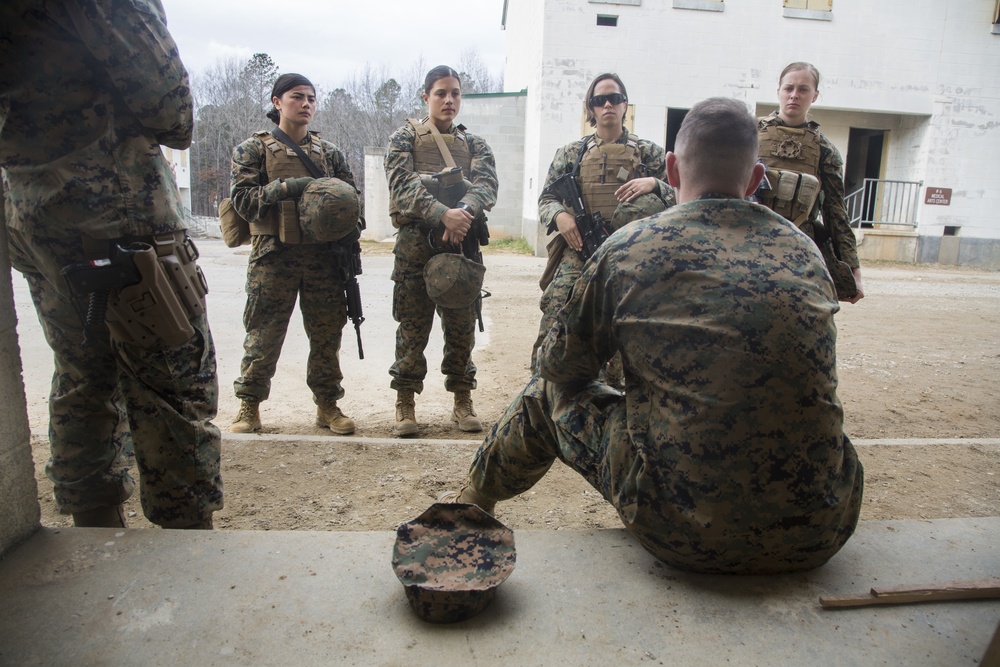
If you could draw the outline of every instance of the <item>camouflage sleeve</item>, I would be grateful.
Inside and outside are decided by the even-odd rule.
[[[363,230],[364,228],[364,199],[359,190],[345,154],[334,144],[325,140],[321,140],[324,148],[326,165],[326,173],[331,177],[337,178],[355,187],[358,192],[360,205],[360,222]]]
[[[403,216],[413,219],[419,219],[434,224],[438,222],[449,208],[433,197],[420,182],[420,176],[414,170],[413,148],[414,132],[410,125],[406,124],[391,135],[388,142],[384,164],[388,182],[390,201]]]
[[[665,204],[668,209],[676,204],[676,196],[672,187],[667,183],[665,149],[650,141],[639,139],[639,149],[641,162],[644,167],[644,173],[640,176],[653,176],[657,182],[657,195]]]
[[[820,178],[824,198],[822,208],[823,220],[830,232],[838,256],[852,268],[859,267],[855,237],[851,228],[844,200],[845,190],[843,176],[844,162],[837,148],[824,136],[820,134],[821,139]]]
[[[233,153],[231,177],[231,197],[233,206],[242,217],[249,221],[256,221],[265,217],[270,211],[271,207],[281,199],[281,183],[277,180],[262,186],[262,182],[266,177],[264,170],[265,160],[264,145],[258,138],[252,137],[235,148]]]
[[[188,75],[179,57],[178,49],[166,26],[166,18],[160,0],[135,0],[125,3],[108,0],[75,0],[66,3],[66,10],[76,32],[88,50],[102,65],[122,100],[141,125],[153,132],[158,142],[173,148],[183,149],[190,147],[193,127],[193,104]]]
[[[615,301],[609,277],[615,273],[608,270],[609,263],[608,250],[611,244],[605,243],[586,264],[567,301],[538,351],[540,373],[545,379],[561,384],[581,384],[596,379],[604,365],[613,356],[612,321],[615,310]]]
[[[463,197],[461,201],[468,204],[477,212],[483,212],[491,210],[496,203],[498,191],[498,181],[494,156],[491,149],[483,139],[475,135],[466,133],[467,139],[472,157],[471,164],[471,173],[468,178],[472,185]]]
[[[554,196],[546,192],[551,183],[561,176],[572,172],[581,146],[581,141],[577,140],[557,150],[551,163],[538,201],[538,209],[539,223],[550,232],[555,229],[555,219],[558,214],[566,210],[563,204]]]

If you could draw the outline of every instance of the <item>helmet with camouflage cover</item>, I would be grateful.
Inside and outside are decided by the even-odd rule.
[[[311,243],[352,240],[356,240],[359,236],[360,203],[357,191],[352,185],[336,178],[318,178],[309,183],[305,189],[298,203],[299,222],[302,232],[302,242]]]
[[[616,231],[631,222],[642,219],[663,211],[667,208],[662,199],[656,193],[647,193],[639,196],[634,201],[620,203],[615,210],[610,223],[612,230]]]
[[[470,260],[460,253],[442,252],[431,257],[425,265],[423,273],[428,295],[434,303],[443,308],[464,308],[472,305],[480,295],[486,268],[481,264]]]
[[[416,518],[398,526],[392,561],[395,573],[404,586],[407,599],[418,616],[427,622],[450,623],[465,620],[482,611],[493,600],[497,587],[512,573],[516,560],[513,531],[477,506],[465,503],[435,503]]]

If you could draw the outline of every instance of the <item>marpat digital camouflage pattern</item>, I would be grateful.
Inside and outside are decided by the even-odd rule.
[[[515,566],[516,554],[513,531],[475,505],[462,503],[435,503],[416,518],[398,526],[392,561],[394,571],[405,588],[406,597],[419,617],[433,623],[452,623],[468,619],[483,610],[494,598],[497,587],[508,578]]]
[[[440,218],[449,208],[435,199],[421,182],[421,174],[415,171],[413,154],[415,137],[413,128],[408,122],[393,133],[389,139],[384,164],[392,202],[401,216],[415,221],[399,227],[394,248],[394,265],[391,278],[394,282],[392,313],[397,324],[395,360],[389,370],[392,390],[410,390],[420,394],[427,371],[425,350],[431,332],[435,311],[439,315],[444,336],[444,349],[441,371],[445,376],[445,389],[450,392],[470,391],[476,389],[476,367],[472,360],[476,321],[474,308],[441,308],[429,297],[424,279],[424,268],[434,253],[427,238],[429,231],[441,227]],[[465,177],[471,184],[462,200],[478,212],[491,210],[496,202],[498,186],[495,161],[492,151],[483,139],[469,132],[464,132],[471,156],[471,171]],[[448,132],[454,134],[458,129],[454,126]]]
[[[143,349],[105,337],[85,349],[83,329],[60,272],[65,265],[108,255],[110,239],[149,240],[152,235],[182,230],[185,225],[181,199],[160,144],[183,150],[191,144],[192,100],[187,73],[166,27],[163,8],[159,0],[44,2],[40,0],[7,0],[0,4],[0,155],[12,265],[24,274],[55,363],[49,406],[50,461],[46,467],[59,511],[68,514],[115,506],[131,496],[135,484],[129,472],[133,450],[138,464],[142,509],[149,521],[164,527],[209,527],[213,511],[223,508],[219,430],[211,421],[216,415],[218,393],[215,350],[205,315],[191,319],[196,334],[183,344],[163,349]]]
[[[819,178],[822,190],[822,203],[820,211],[823,222],[829,229],[837,256],[853,269],[860,267],[856,246],[856,239],[851,228],[844,200],[845,193],[844,176],[844,161],[837,148],[818,130],[819,124],[814,121],[809,121],[801,127],[808,127],[819,133],[820,145],[820,153]],[[759,120],[758,127],[763,128],[769,125],[786,125],[776,111],[770,115]],[[803,224],[801,229],[815,240],[813,225],[811,220]]]
[[[609,223],[612,229],[616,230],[629,223],[669,208],[676,203],[676,196],[672,187],[665,182],[665,152],[661,147],[647,140],[638,139],[638,158],[649,175],[658,180],[657,188],[627,204],[619,204]],[[537,362],[537,349],[553,324],[559,311],[565,304],[571,290],[583,269],[583,262],[575,252],[568,250],[563,252],[551,281],[544,289],[539,304],[542,314],[537,338],[533,346],[531,365],[534,370]],[[543,227],[552,228],[557,214],[566,210],[562,203],[545,190],[555,180],[561,176],[572,172],[582,146],[589,137],[585,137],[568,144],[557,151],[550,165],[542,193],[539,198],[539,220]],[[624,132],[619,141],[623,143],[629,136]]]
[[[614,233],[594,255],[538,354],[540,371],[508,408],[477,453],[470,469],[469,487],[488,500],[501,501],[529,490],[558,458],[577,471],[615,507],[624,525],[650,553],[671,566],[706,573],[761,574],[811,569],[828,561],[853,534],[861,507],[864,473],[854,448],[843,431],[843,411],[837,396],[835,313],[840,310],[822,256],[807,236],[765,207],[738,199],[710,198],[684,203]],[[625,394],[596,381],[602,366],[619,350],[624,365]]]
[[[442,252],[430,258],[424,267],[424,279],[429,297],[441,308],[466,308],[471,306],[480,295],[486,269],[483,265],[468,259],[462,253]]]

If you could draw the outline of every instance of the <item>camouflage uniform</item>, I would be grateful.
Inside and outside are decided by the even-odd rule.
[[[487,499],[505,500],[530,488],[558,458],[577,470],[616,508],[623,523],[654,556],[677,568],[716,573],[771,573],[816,568],[836,553],[853,533],[860,510],[864,474],[852,444],[842,430],[842,409],[837,397],[834,314],[839,307],[821,255],[805,235],[762,206],[742,200],[709,198],[680,205],[616,234],[596,253],[539,352],[540,372],[508,408],[478,452],[470,469],[470,488]],[[601,366],[618,349],[622,354],[627,382],[624,395],[594,380]]]
[[[820,152],[819,179],[821,184],[822,198],[821,212],[823,221],[829,228],[837,257],[848,264],[852,269],[860,267],[856,246],[856,239],[852,230],[844,201],[845,187],[843,178],[844,168],[844,161],[837,148],[818,130],[819,124],[811,120],[806,123],[796,127],[812,129],[820,136]],[[770,115],[758,120],[759,130],[771,125],[786,125],[776,111]],[[801,226],[802,231],[816,240],[812,218]]]
[[[538,348],[556,319],[559,311],[568,299],[570,291],[582,272],[584,263],[576,252],[565,250],[549,285],[544,287],[539,307],[542,312],[538,334],[532,350],[532,369],[536,369]],[[544,191],[551,183],[564,174],[572,173],[583,144],[591,137],[584,137],[569,144],[557,151],[549,168],[542,194],[538,202],[540,223],[551,233],[556,230],[555,219],[558,214],[567,210],[555,196]],[[640,139],[637,143],[641,164],[645,166],[645,173],[637,176],[654,176],[658,181],[658,188],[647,196],[658,196],[668,208],[676,203],[675,194],[672,187],[665,182],[665,152],[661,147],[649,141]],[[632,204],[622,204],[615,216],[615,229],[647,215],[640,212],[632,213],[628,210]],[[623,142],[629,137],[626,131],[617,142]]]
[[[313,243],[285,244],[273,235],[254,235],[248,264],[246,288],[247,300],[244,313],[245,341],[240,377],[234,382],[235,395],[242,400],[263,401],[269,397],[270,387],[297,297],[310,346],[306,380],[317,404],[333,404],[344,396],[339,356],[343,329],[348,320],[345,287],[340,268],[346,261],[346,253],[360,250],[337,243]],[[280,179],[269,181],[265,169],[265,146],[259,137],[253,136],[235,148],[232,161],[232,199],[234,208],[248,221],[263,220],[282,199]],[[356,186],[345,155],[333,143],[322,141],[324,161],[316,166],[327,175]],[[301,144],[307,147],[314,132],[310,132]],[[301,177],[311,175],[303,163]]]
[[[448,392],[469,391],[476,389],[476,368],[471,357],[475,342],[475,315],[473,307],[458,309],[437,307],[428,296],[422,270],[433,253],[427,238],[429,231],[441,229],[440,219],[449,208],[432,196],[420,182],[420,174],[414,170],[413,147],[415,136],[413,128],[407,123],[390,136],[384,163],[392,202],[402,218],[415,220],[400,226],[394,248],[395,261],[392,276],[394,283],[392,311],[398,326],[396,334],[395,360],[390,369],[392,389],[421,392],[428,367],[424,353],[432,326],[435,309],[440,317],[444,340],[444,350],[441,371],[446,377],[445,387]],[[494,157],[490,148],[481,137],[464,132],[472,157],[471,172],[467,178],[473,185],[461,199],[477,211],[488,211],[496,202],[498,184]],[[453,134],[459,129],[454,126],[448,132]]]
[[[150,240],[150,236],[184,229],[184,216],[179,193],[159,144],[186,149],[192,133],[192,102],[187,74],[167,29],[159,0],[122,3],[105,0],[53,3],[36,0],[10,0],[0,5],[0,154],[12,264],[25,275],[45,336],[54,353],[55,368],[49,402],[51,458],[46,468],[60,512],[69,514],[117,505],[129,497],[135,486],[128,470],[133,449],[138,462],[142,508],[148,520],[165,527],[186,527],[202,523],[223,506],[219,431],[211,420],[216,414],[218,393],[214,344],[204,314],[192,320],[196,335],[185,343],[163,349],[143,349],[107,337],[84,349],[82,327],[60,272],[62,266],[106,254],[112,240]]]

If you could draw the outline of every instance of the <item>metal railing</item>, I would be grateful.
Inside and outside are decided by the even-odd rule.
[[[865,178],[861,188],[845,197],[845,204],[852,228],[859,228],[863,225],[896,225],[916,227],[922,181],[905,181]]]

